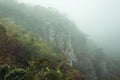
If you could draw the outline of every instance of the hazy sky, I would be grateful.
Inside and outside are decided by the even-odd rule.
[[[109,52],[116,53],[120,53],[120,0],[18,0],[21,2],[28,3],[26,4],[41,5],[47,7],[51,7],[55,8],[60,12],[66,15],[72,20],[73,20],[80,29],[82,31],[89,35],[92,40],[94,40],[99,46],[103,47],[105,51],[107,51],[108,54]]]

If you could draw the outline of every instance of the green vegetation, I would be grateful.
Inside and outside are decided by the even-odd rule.
[[[27,74],[27,71],[23,69],[16,69],[11,71],[5,76],[5,80],[29,80],[31,79],[24,76]]]
[[[104,52],[103,54],[102,49],[98,49],[94,44],[87,39],[87,36],[79,31],[74,23],[61,14],[57,11],[51,8],[45,8],[40,6],[32,7],[28,6],[24,4],[17,3],[17,1],[15,0],[0,0],[0,80],[91,80],[91,76],[89,75],[93,75],[92,79],[96,77],[98,78],[102,78],[98,80],[108,80],[107,78],[103,79],[103,75],[104,71],[107,67],[108,68],[108,72],[110,72],[111,80],[119,80],[119,57],[117,61],[115,60],[110,61],[109,58],[105,60]],[[105,68],[104,61],[106,61],[107,66]],[[95,75],[92,73],[96,71]],[[104,75],[104,77],[109,77],[106,75]]]
[[[9,67],[8,65],[4,65],[0,66],[0,80],[3,80],[6,74],[7,74],[9,70],[8,66]]]
[[[3,19],[1,20],[0,21],[1,25],[0,26],[0,32],[1,30],[0,39],[0,65],[1,63],[0,70],[0,76],[1,80],[5,79],[6,80],[31,80],[29,79],[36,80],[47,80],[45,79],[52,80],[73,80],[72,78],[72,74],[76,74],[78,71],[73,68],[67,64],[67,61],[63,59],[59,60],[58,59],[56,55],[51,53],[54,53],[50,47],[43,41],[39,39],[41,38],[34,37],[33,38],[32,33],[28,32],[22,28],[18,27],[19,26],[11,22],[11,20],[7,19]],[[7,64],[8,65],[3,65],[3,64]],[[81,76],[77,76],[78,78]],[[22,69],[19,69],[20,68]]]

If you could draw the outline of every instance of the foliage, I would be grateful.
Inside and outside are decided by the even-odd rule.
[[[76,72],[73,68],[68,65],[67,60],[65,57],[61,57],[61,60],[58,60],[57,58],[58,56],[51,53],[55,52],[53,51],[52,50],[48,44],[38,38],[34,37],[32,37],[31,33],[24,30],[16,26],[19,26],[14,23],[13,23],[8,19],[3,19],[0,21],[3,26],[3,29],[0,30],[4,30],[5,35],[4,36],[0,36],[1,40],[0,44],[1,44],[0,56],[1,60],[0,63],[5,63],[9,65],[11,69],[9,72],[10,73],[5,73],[2,78],[5,76],[5,80],[26,80],[28,79],[28,80],[32,79],[37,80],[44,80],[47,78],[53,80],[72,80],[72,79],[71,75]],[[25,69],[19,69],[19,67],[23,68]],[[12,29],[13,27],[14,29],[14,30]],[[7,70],[6,68],[5,70]],[[27,78],[31,78],[29,79]],[[2,40],[3,39],[5,40]]]
[[[11,80],[10,76],[14,75],[15,76],[21,76],[19,77],[14,77],[20,80],[27,80],[25,76],[27,76],[32,79],[37,80],[44,80],[47,78],[50,80],[85,80],[81,77],[82,73],[78,73],[76,72],[80,72],[76,70],[68,64],[67,58],[60,54],[67,52],[66,51],[67,49],[68,53],[71,50],[66,48],[70,46],[67,44],[68,40],[66,39],[71,39],[72,42],[69,43],[71,43],[75,53],[78,54],[82,53],[86,53],[86,39],[84,34],[80,33],[77,29],[75,25],[70,22],[66,17],[54,10],[50,8],[44,8],[40,6],[36,7],[29,7],[23,4],[18,4],[15,0],[11,1],[10,0],[4,1],[6,0],[1,0],[0,3],[0,23],[3,25],[0,25],[0,63],[7,64],[11,67],[12,71],[11,71],[7,74],[5,79],[7,80]],[[54,38],[53,42],[50,40],[51,37]],[[61,39],[61,33],[62,34],[62,38],[64,39]],[[59,56],[63,56],[60,59]],[[19,68],[24,68],[22,69],[17,69]],[[78,36],[76,38],[75,34],[76,35]],[[81,41],[80,42],[80,43],[77,42]],[[27,74],[27,75],[24,74],[28,73]],[[61,46],[62,43],[62,48]]]
[[[9,70],[9,66],[5,64],[6,65],[1,65],[0,68],[0,80],[3,80],[5,76],[8,72]]]
[[[12,59],[18,63],[23,64],[27,66],[29,64],[28,61],[34,57],[38,57],[42,59],[42,58],[46,57],[46,58],[50,58],[50,56],[47,57],[47,54],[48,55],[52,53],[51,49],[47,46],[47,44],[42,41],[38,40],[40,39],[38,38],[31,37],[31,34],[30,33],[25,31],[24,29],[20,29],[16,26],[19,26],[14,24],[15,23],[10,23],[11,21],[7,19],[6,21],[6,19],[2,19],[1,22],[3,24],[4,28],[6,31],[6,35],[2,36],[0,36],[1,39],[0,42],[1,45],[0,50],[1,48],[0,52],[1,56],[5,56],[9,55],[9,59],[11,55],[13,57],[14,55],[14,58],[10,58]]]
[[[26,77],[27,71],[23,69],[15,69],[11,71],[5,76],[5,80],[29,80],[31,79]]]
[[[50,80],[61,80],[60,74],[54,71],[51,71],[47,73],[46,74],[41,80],[47,80],[45,79]]]

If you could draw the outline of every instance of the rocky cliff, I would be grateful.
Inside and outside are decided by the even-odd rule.
[[[7,18],[11,19],[17,23],[19,25],[23,26],[29,31],[38,36],[42,40],[48,43],[52,48],[57,55],[59,55],[63,54],[67,56],[67,60],[69,64],[70,65],[81,71],[89,77],[89,80],[110,80],[109,73],[106,66],[106,62],[104,54],[102,51],[102,50],[92,46],[92,44],[89,44],[89,40],[85,34],[80,32],[80,31],[73,22],[69,20],[64,16],[55,10],[50,8],[44,8],[40,6],[34,7],[29,7],[23,4],[19,4],[15,2],[13,3],[4,2],[5,1],[1,0],[2,2],[0,2],[0,18]],[[2,4],[4,3],[5,5]]]

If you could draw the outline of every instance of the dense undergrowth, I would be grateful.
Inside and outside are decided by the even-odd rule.
[[[28,32],[22,28],[18,27],[20,25],[17,25],[12,22],[8,19],[3,19],[1,20],[0,21],[0,80],[85,80],[85,75],[84,75],[72,67],[67,63],[67,57],[64,55],[56,56],[49,45],[39,38],[35,37],[34,36],[32,33]]]
[[[92,41],[88,39],[88,37],[78,29],[77,29],[76,25],[65,16],[61,14],[56,10],[52,8],[47,8],[40,6],[30,6],[20,3],[17,2],[17,0],[0,0],[0,80],[91,80],[91,74],[92,76],[92,80],[96,78],[98,80],[120,80],[120,76],[119,61],[120,61],[119,56],[114,58],[113,57],[109,58],[105,57],[104,53],[103,53],[101,48],[100,51],[96,45],[97,44],[92,43]],[[109,75],[109,79],[103,78],[108,76],[105,75],[107,70],[107,75]],[[94,72],[95,70],[95,75],[91,72]],[[88,79],[85,78],[90,78]]]

